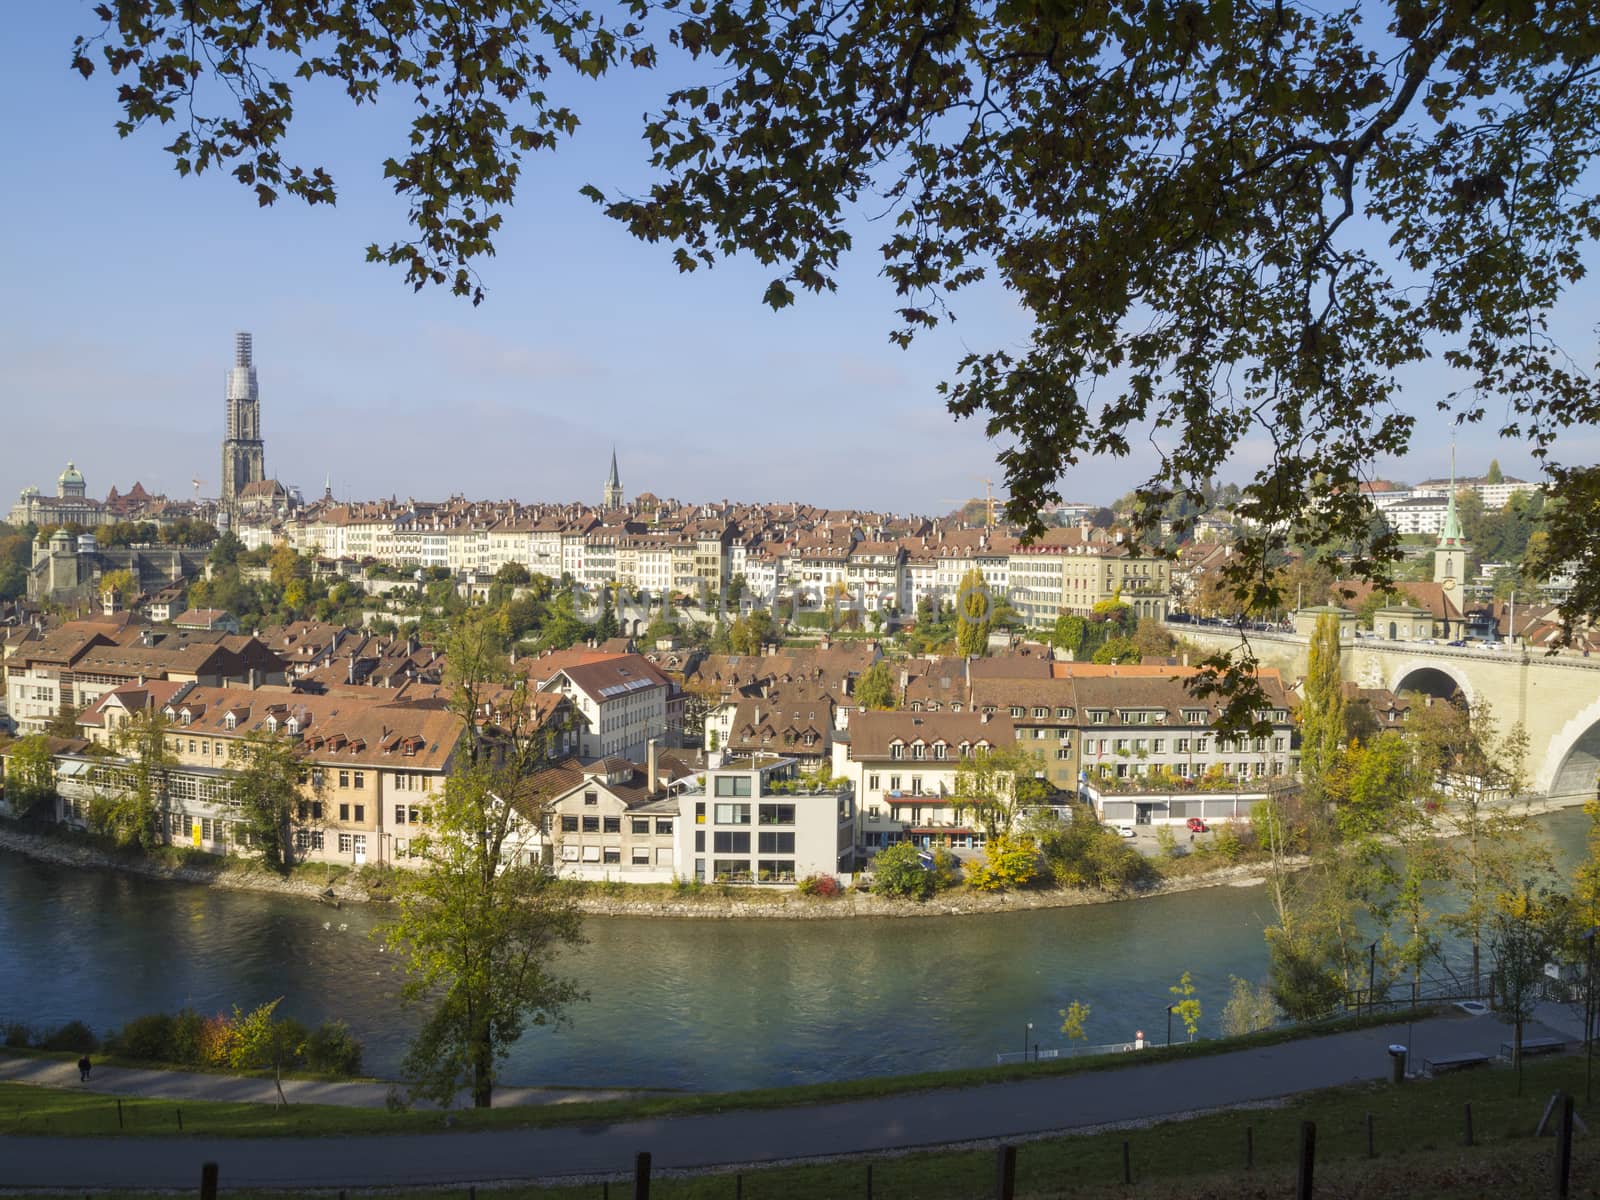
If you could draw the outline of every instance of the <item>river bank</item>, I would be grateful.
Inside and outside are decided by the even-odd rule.
[[[587,915],[606,917],[652,917],[734,920],[760,919],[823,920],[987,915],[1107,904],[1224,886],[1249,887],[1262,883],[1263,863],[1247,863],[1165,880],[1127,894],[1057,888],[1001,893],[982,893],[959,889],[920,902],[853,891],[834,898],[808,897],[794,891],[762,890],[747,895],[716,885],[681,889],[670,886],[588,884],[577,905]],[[284,878],[238,860],[167,862],[153,857],[104,849],[83,838],[34,833],[0,820],[0,848],[37,860],[71,867],[122,872],[152,879],[197,884],[223,890],[317,899],[329,895],[341,904],[384,904],[388,899],[382,880],[351,873],[319,880],[313,872]]]

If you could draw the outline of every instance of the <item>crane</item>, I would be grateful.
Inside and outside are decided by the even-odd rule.
[[[985,485],[985,523],[987,529],[992,530],[995,524],[995,516],[992,478],[988,477],[972,476],[973,479]]]

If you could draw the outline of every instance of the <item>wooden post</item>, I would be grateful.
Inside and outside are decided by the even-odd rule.
[[[468,1200],[476,1200],[476,1192],[475,1185],[469,1185],[468,1194]]]
[[[218,1192],[218,1165],[214,1162],[207,1162],[202,1165],[201,1186],[200,1192],[201,1200],[216,1200]]]
[[[1472,1112],[1472,1107],[1469,1101],[1465,1105],[1464,1145],[1471,1148],[1474,1144]]]
[[[1373,1114],[1369,1112],[1365,1116],[1367,1156],[1370,1159],[1375,1158],[1374,1119]]]
[[[868,1163],[866,1167],[866,1200],[873,1200],[873,1164]]]
[[[1015,1191],[1015,1176],[1016,1148],[1012,1145],[1003,1145],[997,1148],[996,1159],[996,1200],[1013,1200]]]
[[[743,1200],[742,1173],[736,1173],[735,1180],[735,1200]]]
[[[1129,1141],[1123,1140],[1122,1145],[1123,1184],[1132,1185],[1131,1160],[1131,1153]]]
[[[1247,1126],[1245,1130],[1245,1169],[1253,1169],[1253,1126]]]
[[[609,1181],[602,1181],[602,1200],[609,1200]]]
[[[183,1124],[181,1110],[181,1106],[176,1109],[177,1126],[180,1133],[183,1131]]]
[[[634,1182],[634,1200],[649,1200],[651,1167],[651,1154],[647,1151],[637,1153],[636,1160]]]
[[[116,1101],[118,1124],[120,1130],[124,1127],[123,1105],[120,1096]]]
[[[1296,1196],[1297,1200],[1311,1200],[1313,1195],[1316,1128],[1315,1123],[1310,1121],[1302,1121],[1300,1131]]]
[[[1562,1095],[1561,1117],[1557,1130],[1554,1193],[1558,1200],[1567,1200],[1570,1188],[1571,1152],[1574,1100],[1570,1095]]]

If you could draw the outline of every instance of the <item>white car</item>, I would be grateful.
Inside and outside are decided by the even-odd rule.
[[[1115,827],[1117,833],[1122,837],[1132,839],[1137,835],[1133,825],[1126,823],[1120,823]]]

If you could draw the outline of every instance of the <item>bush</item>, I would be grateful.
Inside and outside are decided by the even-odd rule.
[[[4,1045],[8,1048],[25,1048],[29,1046],[31,1041],[31,1031],[27,1025],[14,1022],[5,1026],[4,1033]]]
[[[361,1042],[354,1037],[344,1021],[330,1020],[322,1023],[304,1041],[305,1064],[312,1070],[348,1076],[359,1074],[362,1062],[363,1048]]]
[[[68,1051],[80,1053],[88,1053],[99,1049],[100,1041],[89,1027],[81,1021],[74,1020],[68,1022],[39,1042],[40,1048],[55,1051]]]
[[[924,900],[931,896],[935,887],[934,875],[923,867],[918,847],[914,843],[902,841],[879,852],[872,862],[874,892],[883,895]]]
[[[183,1061],[176,1056],[174,1038],[175,1020],[170,1014],[156,1013],[137,1017],[127,1023],[121,1031],[107,1038],[107,1048],[114,1053],[136,1059],[163,1062]]]
[[[995,892],[1024,887],[1036,877],[1038,865],[1038,850],[1031,841],[1000,837],[989,842],[986,847],[984,864],[969,872],[969,885],[979,890]]]
[[[173,1016],[172,1038],[169,1061],[187,1065],[203,1065],[205,1060],[202,1051],[206,1019],[193,1009],[185,1008]]]
[[[830,898],[840,895],[843,890],[839,882],[834,876],[825,874],[808,876],[797,883],[797,890],[803,895]]]

